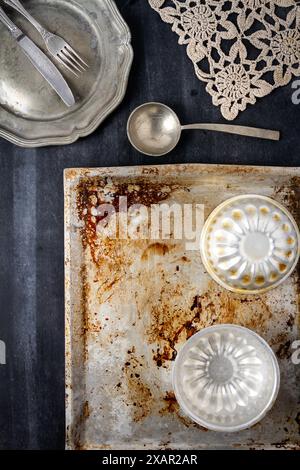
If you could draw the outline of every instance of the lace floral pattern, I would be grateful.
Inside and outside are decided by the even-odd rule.
[[[240,112],[245,110],[247,105],[255,103],[257,98],[268,95],[273,89],[288,84],[293,76],[300,77],[300,1],[293,0],[149,0],[150,6],[159,13],[163,21],[172,25],[172,30],[179,35],[179,44],[187,45],[187,54],[193,62],[196,74],[200,80],[206,82],[206,90],[212,97],[213,104],[219,106],[224,117],[229,120],[235,119]]]

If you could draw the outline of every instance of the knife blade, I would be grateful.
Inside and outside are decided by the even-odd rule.
[[[12,35],[22,49],[24,53],[33,65],[45,79],[69,108],[75,104],[75,98],[68,84],[58,69],[45,54],[45,53],[40,50],[31,39],[22,32],[9,18],[0,6],[0,19],[7,27],[10,31]]]
[[[23,51],[33,65],[48,82],[65,103],[69,107],[75,105],[75,100],[73,95],[67,83],[57,68],[50,60],[33,42],[33,41],[26,36],[22,36],[18,41],[19,46],[23,49]]]

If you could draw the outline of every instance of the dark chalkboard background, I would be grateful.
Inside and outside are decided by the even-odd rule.
[[[32,150],[20,149],[0,139],[0,338],[7,344],[7,365],[0,365],[0,449],[64,449],[64,253],[63,230],[63,169],[69,167],[86,167],[188,162],[300,166],[300,107],[291,103],[292,90],[290,85],[277,90],[245,111],[234,123],[282,130],[282,140],[278,143],[212,133],[190,132],[186,133],[177,149],[169,155],[158,160],[140,155],[128,145],[125,129],[128,114],[137,105],[150,100],[162,101],[175,108],[183,123],[202,121],[224,122],[218,109],[212,105],[211,98],[205,91],[205,85],[195,77],[193,67],[182,46],[177,45],[177,37],[149,6],[146,0],[117,0],[118,5],[132,31],[135,58],[125,99],[121,105],[94,134],[70,146]]]

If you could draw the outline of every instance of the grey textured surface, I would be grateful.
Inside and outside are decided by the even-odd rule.
[[[291,103],[292,90],[290,86],[277,90],[248,109],[236,120],[236,124],[278,129],[282,131],[282,140],[278,143],[199,132],[186,132],[175,151],[158,160],[140,155],[128,145],[126,134],[126,122],[129,112],[137,105],[150,100],[162,101],[173,107],[183,123],[202,121],[225,122],[205,91],[205,86],[195,78],[193,67],[183,48],[177,44],[177,38],[151,9],[145,0],[117,0],[118,5],[132,31],[135,59],[126,96],[122,104],[93,135],[70,146],[30,150],[20,149],[4,141],[0,140],[0,267],[0,339],[7,343],[7,365],[0,365],[0,448],[64,448],[64,287],[63,228],[63,169],[68,167],[111,166],[141,164],[185,162],[229,163],[300,166],[300,144],[299,129],[300,107]]]

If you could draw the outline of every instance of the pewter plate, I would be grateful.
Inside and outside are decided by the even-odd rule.
[[[187,249],[185,241],[176,238],[136,239],[114,239],[109,230],[101,229],[98,207],[103,203],[110,203],[119,212],[120,196],[127,196],[129,206],[139,207],[142,203],[149,210],[153,204],[175,205],[201,204],[205,206],[205,218],[222,202],[232,197],[248,193],[270,197],[285,207],[300,224],[300,169],[209,165],[161,165],[149,167],[97,168],[69,169],[65,171],[65,256],[66,344],[66,444],[69,449],[273,449],[300,449],[300,408],[299,395],[300,367],[297,363],[297,345],[300,329],[300,300],[299,267],[278,287],[258,295],[241,295],[224,289],[212,279],[202,263],[198,242],[193,250]],[[251,428],[235,433],[207,431],[184,414],[175,398],[172,382],[172,370],[176,355],[191,336],[206,327],[226,323],[247,327],[260,335],[272,348],[278,359],[281,375],[281,385],[277,401],[264,419]],[[129,227],[134,227],[140,216],[136,215],[131,220]]]
[[[90,64],[90,68],[77,79],[63,67],[53,60],[67,80],[76,98],[76,105],[68,109],[47,83],[32,66],[4,26],[0,23],[0,68],[1,72],[0,91],[0,135],[15,144],[26,147],[69,144],[93,132],[105,118],[121,101],[125,93],[133,55],[130,43],[130,32],[112,0],[29,0],[24,3],[26,7],[44,26],[54,33],[61,35]],[[46,49],[42,39],[29,22],[16,12],[7,8],[8,14],[23,31],[46,53]]]

